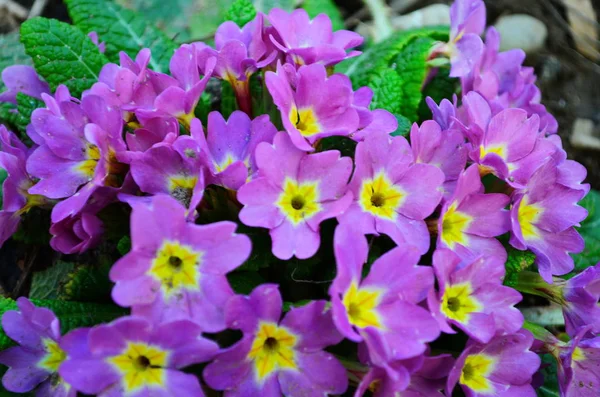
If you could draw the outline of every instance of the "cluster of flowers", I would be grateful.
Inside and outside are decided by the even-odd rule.
[[[151,50],[142,49],[134,61],[122,53],[120,65],[105,64],[98,82],[78,100],[63,85],[52,95],[33,70],[22,66],[7,68],[2,76],[9,89],[1,99],[11,101],[18,91],[43,99],[46,107],[34,111],[27,132],[34,144],[30,149],[2,126],[0,165],[8,171],[0,220],[0,243],[15,233],[21,216],[35,206],[52,209],[51,246],[64,254],[80,253],[100,242],[104,226],[96,214],[109,204],[122,200],[132,206],[131,225],[132,249],[111,268],[112,300],[132,313],[109,324],[77,329],[61,337],[59,321],[48,309],[35,307],[25,298],[18,299],[19,311],[8,311],[1,320],[4,331],[21,345],[0,353],[0,362],[11,367],[2,380],[7,389],[24,393],[38,386],[39,395],[72,396],[76,394],[194,396],[203,395],[198,376],[179,370],[189,365],[210,362],[201,373],[207,385],[230,396],[343,394],[350,380],[357,386],[356,397],[370,390],[377,395],[437,396],[443,388],[448,397],[458,383],[467,395],[535,396],[533,380],[541,362],[537,353],[550,352],[562,361],[560,378],[563,395],[594,395],[600,381],[594,368],[599,364],[598,268],[591,268],[568,281],[556,278],[574,269],[570,254],[582,251],[584,242],[574,228],[588,213],[576,204],[589,190],[582,165],[565,158],[554,119],[541,104],[532,69],[523,66],[523,51],[498,52],[498,33],[491,27],[481,42],[486,13],[482,0],[457,0],[452,7],[450,41],[433,48],[432,57],[449,57],[452,75],[462,82],[462,100],[428,101],[434,119],[412,127],[409,139],[389,135],[397,129],[396,117],[383,110],[369,110],[373,93],[367,86],[354,91],[348,76],[330,73],[336,63],[360,53],[350,50],[363,42],[360,36],[350,31],[333,31],[325,14],[310,20],[304,11],[260,13],[243,28],[226,21],[216,32],[214,49],[202,43],[184,44],[172,56],[169,75],[147,69]],[[338,218],[334,239],[337,274],[329,289],[330,301],[316,300],[282,314],[282,298],[275,284],[260,285],[249,296],[235,295],[225,276],[249,258],[252,242],[228,220],[204,225],[194,224],[207,185],[220,185],[235,193],[240,205],[239,219],[244,225],[269,229],[273,254],[282,260],[311,258],[321,246],[319,224],[326,219]],[[553,299],[563,305],[572,343],[547,336],[536,343],[516,307],[522,295],[503,284],[507,251],[497,237],[509,233],[513,248],[535,252],[540,278],[537,282],[551,287]],[[226,121],[218,111],[209,115],[206,131],[194,111],[210,77],[231,83],[239,108]],[[249,80],[259,70],[280,114],[284,131],[279,132],[267,115],[253,116]],[[429,343],[458,328],[470,338],[460,357],[433,354]],[[337,134],[358,141],[354,159],[342,156],[338,150],[317,151],[319,139]],[[369,246],[366,235],[387,235],[397,246],[366,268]],[[343,362],[324,349],[345,339],[358,343],[358,363]],[[227,329],[241,330],[243,337],[225,350],[203,335]],[[419,265],[422,254],[433,252],[432,266]]]

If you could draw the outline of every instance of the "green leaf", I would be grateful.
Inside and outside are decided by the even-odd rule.
[[[70,271],[71,273],[76,266],[70,262],[58,261],[47,269],[33,274],[30,293],[29,296],[30,299],[58,299],[63,286],[67,281]]]
[[[33,65],[31,58],[25,53],[25,49],[19,40],[19,32],[13,32],[5,35],[0,35],[0,72],[6,68],[6,67],[18,64],[25,65]],[[0,92],[4,90],[5,86],[3,82],[0,79]]]
[[[102,323],[109,322],[116,318],[126,314],[126,310],[117,306],[75,302],[69,302],[53,300],[31,300],[34,305],[41,307],[46,307],[53,311],[60,321],[61,325],[61,331],[63,335],[73,329],[80,327],[87,327]],[[0,298],[0,318],[6,311],[13,310],[18,310],[15,300],[4,298]],[[4,332],[0,327],[0,351],[16,344]]]
[[[356,148],[357,142],[348,137],[338,136],[331,136],[320,139],[318,151],[336,150],[340,151],[341,155],[353,158]]]
[[[332,26],[334,31],[344,29],[344,24],[342,16],[340,11],[332,0],[304,0],[302,4],[302,8],[306,10],[311,19],[319,14],[323,13],[328,15],[332,22]]]
[[[559,387],[558,382],[558,376],[557,363],[555,358],[550,354],[545,354],[541,356],[542,360],[542,369],[538,372],[543,374],[544,382],[536,391],[538,397],[560,397]]]
[[[125,9],[111,1],[105,0],[65,0],[69,9],[69,14],[75,25],[86,33],[96,31],[100,39],[106,43],[106,55],[112,62],[119,62],[119,51],[125,51],[133,59],[142,48],[151,48],[152,54],[149,65],[153,70],[166,73],[169,69],[169,62],[177,43],[170,39],[162,32],[156,29],[141,16],[130,10]]]
[[[279,8],[283,9],[287,11],[292,11],[295,7],[295,0],[254,0],[253,2],[256,10],[264,13],[268,13],[271,9],[275,8]]]
[[[226,20],[226,13],[231,7],[234,1],[232,0],[223,0],[219,1],[209,1],[203,2],[203,5],[200,10],[191,17],[190,33],[192,38],[196,40],[201,40],[205,41],[213,36],[220,24]]]
[[[395,131],[390,134],[392,136],[402,136],[407,137],[409,136],[412,124],[411,119],[410,121],[407,117],[397,114],[393,115],[395,116],[398,122],[398,127]]]
[[[236,0],[231,6],[225,15],[225,19],[232,21],[241,27],[252,20],[256,16],[257,12],[256,9],[250,0]]]
[[[0,119],[4,120],[5,123],[10,125],[11,129],[16,132],[20,139],[27,144],[32,143],[26,133],[26,127],[30,124],[32,112],[36,109],[44,106],[43,102],[35,98],[31,97],[19,92],[16,97],[17,102],[16,106],[9,103],[4,103],[0,104]]]
[[[21,26],[21,41],[24,45],[27,53],[32,57],[36,70],[49,84],[53,91],[58,85],[65,84],[69,89],[72,95],[78,97],[85,90],[98,80],[98,75],[102,67],[108,60],[85,34],[75,27],[57,20],[37,17],[24,22]]]
[[[118,252],[123,256],[127,254],[131,249],[131,240],[129,236],[124,236],[118,241],[117,248]]]
[[[585,247],[583,252],[578,254],[573,255],[575,266],[575,272],[580,272],[600,262],[600,192],[592,189],[588,194],[579,204],[583,207],[588,210],[588,216],[581,224],[578,231],[585,240]]]
[[[507,246],[507,260],[505,264],[506,274],[506,278],[507,280],[511,277],[522,271],[527,269],[532,266],[535,261],[536,257],[534,253],[530,251],[524,251],[518,250],[510,246]]]
[[[226,81],[221,81],[221,112],[224,118],[228,119],[231,114],[237,109],[237,103],[235,93],[233,88],[232,88],[230,83]]]
[[[3,204],[3,198],[2,189],[4,181],[5,181],[8,176],[8,174],[6,170],[2,168],[0,168],[0,208],[2,208]]]
[[[422,97],[418,111],[419,121],[431,120],[432,116],[431,111],[427,105],[425,98],[430,97],[438,104],[444,99],[451,99],[453,95],[458,93],[459,87],[459,79],[449,77],[449,68],[438,69],[438,73],[431,79],[422,91]]]
[[[232,288],[236,293],[241,294],[247,295],[256,287],[261,284],[265,283],[264,278],[255,272],[234,272],[227,275],[228,280]]]
[[[99,265],[90,265],[78,266],[74,271],[70,273],[62,289],[60,299],[73,301],[88,302],[94,302],[103,303],[111,301],[110,295],[113,285],[109,278],[109,271],[112,266],[112,262],[105,261]]]
[[[402,102],[402,93],[399,87],[403,82],[399,74],[393,69],[389,68],[385,68],[372,76],[369,85],[374,94],[371,104],[371,109],[384,109],[392,113],[399,113]]]

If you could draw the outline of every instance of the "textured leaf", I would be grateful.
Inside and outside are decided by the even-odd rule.
[[[303,0],[302,6],[307,12],[310,17],[313,18],[321,13],[327,14],[330,18],[332,22],[333,31],[337,30],[344,29],[344,24],[342,16],[340,11],[332,0]]]
[[[118,62],[120,50],[125,52],[133,59],[142,48],[150,48],[153,53],[149,65],[154,71],[167,72],[170,59],[176,47],[175,42],[170,39],[162,32],[156,29],[141,16],[130,10],[126,9],[111,1],[105,0],[66,0],[69,10],[69,14],[74,24],[86,33],[96,31],[100,39],[106,43],[106,55],[112,62]],[[164,2],[174,7],[170,2]]]
[[[374,93],[373,99],[371,105],[371,109],[375,109],[379,108],[384,109],[392,113],[399,113],[403,102],[403,98],[402,93],[399,87],[403,82],[399,74],[394,69],[388,68],[380,70],[376,75],[372,75],[369,85],[372,89]]]
[[[250,0],[236,0],[225,14],[225,19],[230,20],[236,23],[240,27],[251,21],[255,17],[257,13],[256,9]]]
[[[418,114],[420,122],[431,119],[432,115],[431,111],[427,105],[425,98],[430,97],[438,104],[445,98],[451,100],[453,94],[457,94],[460,88],[458,79],[449,77],[449,71],[448,67],[443,69],[439,69],[437,74],[430,80],[422,91],[422,98],[419,105]]]
[[[27,144],[31,144],[31,141],[26,133],[26,127],[30,124],[32,111],[45,105],[43,102],[35,98],[26,95],[22,93],[17,93],[17,106],[9,103],[0,103],[0,120],[3,120],[5,124],[8,124],[9,128],[14,131],[23,142]]]
[[[110,295],[113,285],[109,278],[109,273],[112,263],[105,261],[99,265],[86,265],[77,267],[74,271],[69,274],[65,283],[62,289],[62,293],[60,299],[72,301],[105,303],[111,301]]]
[[[573,255],[575,266],[575,271],[578,272],[582,271],[588,267],[596,265],[600,260],[600,192],[592,189],[588,194],[579,204],[588,210],[588,217],[582,222],[578,231],[585,240],[585,248],[582,253]]]
[[[29,296],[30,299],[58,299],[63,286],[67,281],[69,274],[74,269],[75,265],[70,262],[58,261],[49,268],[43,271],[34,273],[32,279],[31,288]]]
[[[508,256],[505,264],[506,274],[506,280],[514,276],[516,277],[517,273],[527,269],[532,266],[535,261],[536,257],[534,253],[530,251],[521,251],[514,248],[510,246],[506,247]]]
[[[80,96],[82,92],[90,87],[98,78],[99,71],[108,60],[85,34],[75,27],[56,20],[37,17],[23,23],[21,27],[21,41],[24,45],[27,53],[32,57],[36,70],[49,84],[53,91],[59,84],[65,84],[74,96]]]
[[[536,391],[538,397],[559,397],[560,395],[558,383],[558,378],[557,363],[555,358],[553,358],[551,354],[545,354],[541,356],[542,360],[542,369],[538,372],[543,375],[544,382]]]
[[[31,58],[25,53],[25,49],[19,40],[19,32],[13,32],[5,35],[0,35],[0,72],[7,67],[16,64],[33,65]],[[0,92],[4,90],[5,86],[3,82],[0,79]]]
[[[92,326],[98,324],[111,321],[116,318],[126,314],[126,310],[117,306],[75,302],[70,302],[51,300],[31,300],[36,306],[49,308],[54,312],[61,322],[61,332],[64,334],[75,328]],[[18,310],[15,300],[4,298],[0,298],[0,316],[9,310]],[[0,328],[0,351],[15,344]]]

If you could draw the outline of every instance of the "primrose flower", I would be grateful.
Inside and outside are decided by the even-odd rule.
[[[270,396],[285,395],[291,397],[313,395],[343,394],[347,387],[347,378],[344,367],[330,353],[323,351],[325,347],[339,343],[343,338],[335,329],[325,301],[314,301],[304,306],[291,309],[281,320],[282,306],[282,298],[275,284],[263,284],[254,289],[249,296],[234,296],[226,305],[226,316],[229,328],[242,330],[243,338],[232,346],[222,351],[205,369],[203,373],[206,382],[212,389],[225,390],[225,396]]]
[[[479,36],[483,33],[485,27],[486,17],[485,5],[483,0],[456,0],[452,5],[450,9],[450,17],[451,23],[450,36],[450,40],[444,47],[443,51],[449,55],[451,64],[450,77],[456,77],[465,76],[471,72],[481,57],[483,52],[483,42]]]
[[[405,243],[416,247],[422,255],[429,249],[430,236],[424,219],[432,213],[439,203],[442,195],[441,186],[444,180],[444,174],[437,167],[426,164],[414,164],[411,147],[404,137],[392,137],[385,133],[373,133],[357,145],[355,155],[355,170],[349,188],[355,198],[350,208],[339,218],[341,224],[349,224],[356,230],[364,234],[386,234],[397,244]]]
[[[298,66],[320,63],[325,66],[332,66],[344,60],[361,54],[361,51],[347,51],[363,43],[363,37],[353,31],[341,30],[333,32],[330,18],[325,14],[320,14],[311,20],[304,9],[297,9],[290,13],[276,7],[269,12],[268,19],[277,34],[269,36],[273,44],[287,56],[287,61]]]
[[[6,171],[7,176],[2,185],[2,209],[0,212],[0,246],[14,234],[18,228],[21,219],[21,215],[27,212],[33,207],[46,205],[47,201],[45,197],[29,194],[28,189],[35,183],[26,171],[26,162],[28,155],[28,149],[11,131],[7,130],[5,126],[0,125],[0,167]]]
[[[353,106],[357,111],[359,118],[359,124],[357,130],[349,136],[354,140],[360,142],[370,135],[378,132],[391,133],[395,131],[398,127],[398,120],[393,114],[383,109],[378,109],[370,110],[370,105],[374,94],[372,89],[368,87],[362,87],[354,92]]]
[[[583,183],[587,175],[587,170],[583,165],[573,160],[567,159],[567,154],[562,146],[562,142],[559,136],[555,135],[551,135],[546,139],[557,147],[553,155],[554,160],[557,168],[557,182],[562,185],[572,189],[581,190],[586,194],[590,191],[590,183]]]
[[[136,128],[134,133],[125,133],[125,139],[128,149],[133,152],[144,152],[156,145],[163,144],[169,145],[174,143],[179,136],[179,124],[175,119],[169,118],[153,118],[145,122],[143,128]],[[130,153],[120,153],[119,159],[126,163],[132,162],[126,158],[135,156]]]
[[[25,65],[13,65],[7,67],[2,70],[1,78],[6,88],[5,92],[0,93],[0,102],[8,102],[16,104],[16,97],[19,92],[38,99],[42,99],[40,94],[50,94],[50,90],[48,84],[40,79],[40,78],[33,67]]]
[[[0,353],[0,363],[9,367],[2,380],[3,386],[8,390],[15,393],[27,393],[38,387],[38,396],[76,397],[77,393],[68,382],[64,381],[58,373],[58,369],[63,363],[67,356],[61,341],[60,328],[60,323],[52,311],[46,308],[36,308],[27,298],[21,297],[16,301],[19,311],[9,310],[2,315],[2,328],[6,334],[20,345],[6,349]]]
[[[385,368],[373,366],[362,379],[354,397],[360,397],[370,390],[374,397],[403,396],[411,397],[432,396],[443,396],[440,390],[444,389],[447,376],[455,362],[452,356],[446,354],[437,356],[420,356],[415,358],[391,363]]]
[[[410,139],[413,155],[417,164],[427,164],[438,167],[443,173],[445,177],[443,187],[444,195],[446,198],[451,195],[455,187],[457,179],[465,168],[467,160],[467,151],[464,145],[464,135],[459,131],[454,129],[442,130],[442,127],[436,121],[430,120],[426,120],[420,127],[415,123],[412,127],[410,133]]]
[[[112,293],[113,300],[119,305],[133,308],[133,314],[147,317],[159,322],[169,320],[190,319],[198,323],[208,332],[218,332],[225,328],[223,308],[227,300],[233,293],[224,274],[241,265],[250,256],[251,244],[248,236],[235,234],[236,225],[231,222],[219,222],[201,226],[186,222],[186,209],[174,198],[164,195],[156,195],[148,202],[132,202],[131,231],[132,250],[116,262],[110,272],[110,279],[116,283]]]
[[[70,112],[70,119],[42,111],[35,110],[31,119],[37,119],[36,132],[45,137],[43,144],[30,155],[27,161],[27,170],[30,175],[41,180],[29,189],[29,193],[41,195],[53,199],[68,198],[55,206],[52,212],[52,221],[56,223],[81,211],[96,190],[102,186],[119,187],[119,175],[123,170],[116,160],[116,153],[125,150],[125,144],[122,139],[122,122],[120,112],[114,108],[110,108],[102,98],[91,95],[83,99],[80,106],[63,102],[64,112]]]
[[[374,364],[410,358],[423,354],[426,348],[426,343],[435,340],[439,335],[439,328],[435,320],[428,311],[419,306],[433,286],[432,268],[416,265],[420,258],[419,251],[411,246],[403,244],[391,250],[376,260],[371,267],[368,276],[362,280],[363,265],[367,262],[368,246],[366,238],[349,226],[340,225],[336,229],[334,237],[334,249],[337,265],[337,274],[329,290],[332,306],[333,320],[338,330],[347,338],[356,342],[368,341],[371,359],[381,357]]]
[[[286,260],[294,256],[300,259],[305,259],[315,255],[320,245],[319,224],[324,220],[336,217],[348,208],[352,199],[351,195],[347,190],[347,182],[352,169],[352,160],[348,157],[340,157],[339,151],[333,150],[309,155],[295,147],[287,134],[281,131],[275,137],[272,145],[265,142],[260,143],[255,150],[256,162],[260,175],[240,188],[237,198],[244,205],[238,217],[245,225],[268,228],[273,242],[272,251],[276,257]]]
[[[531,379],[533,375],[539,368],[541,361],[538,355],[529,350],[534,342],[533,336],[527,331],[521,331],[511,335],[495,337],[487,344],[479,344],[471,341],[457,360],[448,377],[446,395],[450,396],[457,382],[466,395],[471,397],[496,396],[536,397],[536,393],[531,385]]]
[[[576,335],[580,329],[587,326],[592,333],[600,334],[600,308],[597,303],[600,299],[600,263],[584,270],[576,276],[562,283],[563,311],[567,333],[572,336]]]
[[[485,194],[477,166],[473,164],[460,174],[454,193],[444,204],[438,222],[438,248],[448,248],[458,254],[461,259],[475,259],[481,255],[488,256],[495,256],[502,262],[506,260],[507,254],[501,243],[493,237],[506,233],[510,228],[509,212],[504,209],[508,204],[510,200],[508,196],[499,193]]]
[[[198,325],[186,320],[176,321],[155,325],[144,319],[133,316],[120,318],[109,324],[97,326],[89,330],[82,346],[68,351],[69,357],[60,367],[60,375],[78,390],[87,394],[97,394],[101,396],[146,396],[150,395],[177,396],[205,396],[196,375],[183,373],[180,368],[210,360],[218,352],[218,345],[214,342],[203,338]]]
[[[283,66],[279,64],[276,72],[267,71],[265,79],[267,87],[274,101],[280,112],[284,128],[288,133],[294,145],[305,151],[314,151],[311,145],[321,138],[334,135],[348,136],[359,128],[360,121],[358,112],[354,106],[354,94],[350,80],[346,75],[336,74],[328,77],[326,69],[323,65],[317,64],[301,67],[298,71],[296,76],[288,76],[289,70]],[[295,78],[293,83],[289,77]]]
[[[87,35],[93,43],[97,46],[99,51],[102,53],[104,53],[106,49],[106,43],[104,42],[100,42],[99,39],[97,32],[93,31]]]
[[[431,111],[432,113],[433,121],[437,122],[443,131],[451,130],[454,125],[457,109],[456,103],[458,98],[454,94],[453,98],[454,104],[447,99],[442,99],[439,105],[430,97],[426,97],[426,103]]]
[[[574,265],[573,260],[569,254],[581,252],[584,247],[584,240],[573,227],[586,218],[587,211],[576,204],[586,195],[584,191],[571,189],[557,183],[558,173],[553,161],[549,161],[534,173],[525,189],[515,192],[511,212],[511,222],[512,226],[510,244],[520,250],[529,249],[536,254],[536,262],[541,276],[548,282],[552,282],[552,275],[562,275],[571,271]]]
[[[432,290],[428,298],[429,308],[437,319],[443,332],[455,333],[449,325],[455,325],[464,331],[472,338],[482,343],[488,343],[495,335],[515,333],[520,329],[524,321],[521,312],[513,306],[523,298],[516,290],[502,285],[502,280],[505,274],[504,263],[495,257],[485,256],[466,264],[452,251],[445,249],[441,249],[434,252],[433,263],[439,290],[437,294]]]
[[[193,138],[198,142],[211,174],[211,183],[218,184],[233,190],[238,190],[245,182],[254,178],[257,172],[255,150],[259,143],[264,142],[271,144],[277,131],[276,127],[271,123],[268,115],[263,115],[251,120],[246,113],[239,111],[233,111],[227,122],[219,112],[211,112],[208,117],[208,129],[206,137],[199,121],[193,122],[191,133]]]

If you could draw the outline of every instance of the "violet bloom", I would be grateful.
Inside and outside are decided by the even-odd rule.
[[[379,365],[386,362],[410,358],[424,353],[428,342],[435,340],[439,335],[439,327],[430,313],[419,305],[426,297],[433,284],[432,268],[417,265],[420,258],[418,250],[411,246],[403,244],[391,250],[376,260],[371,267],[368,276],[362,280],[363,265],[367,262],[368,246],[366,238],[349,226],[340,225],[336,229],[334,237],[334,249],[337,265],[337,274],[329,290],[332,306],[333,318],[336,328],[347,338],[356,342],[368,341],[372,363]],[[372,357],[378,357],[377,362]]]
[[[471,341],[457,360],[449,376],[446,391],[447,396],[452,395],[452,391],[458,383],[467,397],[482,397],[491,395],[501,397],[517,396],[522,397],[535,397],[536,393],[531,385],[532,376],[539,368],[541,361],[538,355],[530,351],[534,338],[528,331],[520,331],[519,333],[493,338],[489,344],[481,344]]]
[[[116,160],[116,153],[125,150],[125,144],[122,139],[122,122],[120,113],[117,109],[108,107],[102,98],[91,95],[84,98],[80,105],[70,102],[64,102],[60,104],[63,113],[68,113],[70,118],[51,114],[43,109],[34,111],[32,118],[37,132],[45,138],[43,144],[34,151],[27,161],[27,170],[33,177],[40,178],[39,182],[29,189],[29,193],[42,195],[52,199],[67,198],[55,206],[52,212],[52,221],[56,223],[81,211],[97,188],[108,186],[118,188],[120,184],[119,176],[124,170]]]
[[[492,256],[482,257],[472,262],[465,263],[452,251],[445,249],[435,251],[433,258],[433,264],[439,288],[437,294],[432,290],[428,298],[429,308],[437,319],[443,332],[450,333],[456,333],[449,325],[455,325],[477,341],[483,343],[487,343],[495,336],[514,333],[520,329],[524,320],[520,311],[513,306],[523,299],[519,292],[511,288],[501,285],[505,274],[504,262]]]
[[[559,284],[562,292],[562,298],[563,312],[565,320],[566,330],[569,335],[575,336],[582,327],[589,327],[591,332],[596,334],[600,333],[600,307],[597,305],[600,298],[600,263],[584,270],[576,276],[570,279]]]
[[[155,195],[150,202],[132,202],[131,230],[132,250],[114,264],[109,278],[116,283],[112,293],[113,300],[121,306],[132,307],[133,314],[144,316],[158,322],[167,320],[190,319],[198,323],[208,332],[218,332],[225,328],[223,309],[227,300],[233,293],[227,281],[225,274],[241,265],[251,253],[251,242],[247,236],[234,233],[236,228],[235,223],[225,221],[204,225],[186,224],[186,209],[174,198],[164,195]]]
[[[357,231],[363,234],[386,234],[397,244],[407,244],[416,247],[421,255],[428,251],[430,243],[430,235],[424,220],[433,212],[439,203],[442,195],[441,186],[444,180],[444,174],[437,167],[426,164],[414,164],[411,147],[404,137],[392,137],[385,133],[373,133],[357,145],[355,155],[355,170],[349,188],[355,199],[350,207],[339,219],[340,223],[351,225]]]
[[[358,129],[360,120],[358,112],[353,105],[354,95],[351,82],[347,76],[340,74],[335,74],[328,77],[326,69],[323,65],[315,64],[299,68],[296,76],[289,76],[287,68],[281,65],[277,66],[277,72],[267,72],[265,77],[267,87],[280,112],[284,128],[288,132],[293,143],[300,149],[307,151],[315,150],[311,145],[321,138],[334,135],[348,136]],[[289,78],[294,78],[293,83]]]
[[[25,65],[14,65],[6,67],[2,71],[1,78],[6,87],[6,90],[0,94],[0,102],[8,102],[16,104],[16,95],[20,92],[24,94],[38,99],[42,99],[41,94],[50,94],[50,90],[48,84],[40,79],[40,78],[33,67]]]
[[[11,131],[7,130],[4,125],[0,125],[0,167],[6,171],[7,176],[2,185],[2,209],[0,212],[0,246],[14,234],[18,228],[22,215],[28,212],[32,207],[47,205],[47,201],[45,197],[28,193],[28,189],[35,183],[26,171],[26,162],[28,155],[28,149]]]
[[[437,122],[432,120],[428,120],[422,123],[420,127],[415,123],[412,127],[410,133],[410,139],[413,155],[417,164],[427,164],[438,167],[443,173],[445,177],[443,185],[443,195],[447,198],[453,193],[457,180],[461,173],[465,168],[467,160],[467,152],[464,142],[465,140],[463,135],[460,131],[453,129],[443,130]]]
[[[469,74],[473,69],[483,53],[483,43],[480,37],[485,27],[486,17],[485,5],[483,0],[456,0],[452,5],[450,9],[450,17],[451,21],[450,38],[449,42],[445,46],[444,51],[449,55],[451,64],[450,77],[460,77]]]
[[[345,59],[360,55],[360,51],[347,51],[362,44],[364,38],[353,31],[341,30],[333,32],[330,18],[325,14],[320,14],[311,20],[304,9],[297,9],[290,13],[277,8],[270,10],[268,16],[269,21],[277,33],[269,38],[287,57],[287,62],[300,66],[319,63],[325,66],[335,65]]]
[[[352,197],[347,190],[347,182],[352,169],[352,160],[348,157],[340,157],[340,152],[335,150],[310,154],[296,148],[286,133],[280,132],[275,137],[272,145],[265,142],[260,143],[256,150],[256,162],[260,173],[259,177],[247,183],[239,189],[237,198],[244,206],[239,215],[240,221],[249,226],[262,227],[270,229],[273,255],[285,261],[293,256],[304,260],[314,255],[320,246],[319,224],[324,220],[336,217],[345,211],[351,203]]]
[[[81,392],[101,396],[146,396],[150,395],[191,397],[204,395],[197,376],[179,370],[190,365],[205,362],[213,358],[218,350],[218,344],[202,337],[201,329],[198,325],[186,320],[176,321],[155,325],[145,319],[133,316],[120,318],[109,324],[97,326],[88,330],[83,345],[68,351],[69,357],[60,368],[60,375]]]
[[[397,130],[398,126],[398,120],[393,114],[383,109],[378,109],[370,110],[370,105],[374,94],[372,89],[368,87],[362,87],[354,92],[353,106],[357,111],[359,118],[359,124],[356,131],[350,135],[352,139],[359,142],[363,140],[369,135],[380,132],[387,133],[391,133]]]
[[[582,251],[584,247],[584,240],[573,227],[586,218],[588,211],[576,204],[586,195],[584,191],[571,189],[557,183],[558,173],[553,161],[549,161],[532,176],[526,188],[515,192],[511,212],[512,233],[510,239],[510,244],[521,250],[529,249],[536,254],[536,263],[541,276],[548,282],[552,282],[552,275],[562,275],[571,271],[574,265],[573,260],[569,253],[577,253]]]
[[[557,135],[551,135],[546,140],[555,145],[556,149],[553,156],[557,169],[557,183],[572,189],[580,190],[587,194],[591,188],[589,183],[583,183],[587,175],[587,169],[581,164],[573,160],[567,159],[567,152],[563,149],[561,138]]]
[[[448,248],[456,253],[464,260],[477,258],[481,255],[488,256],[496,256],[502,263],[507,257],[506,251],[500,242],[493,237],[506,233],[510,228],[509,212],[504,209],[510,202],[509,196],[500,193],[485,194],[477,165],[473,164],[460,174],[454,194],[444,203],[438,222],[438,248]]]
[[[330,311],[326,307],[326,300],[314,301],[304,306],[292,309],[282,317],[282,299],[277,286],[272,284],[264,284],[254,289],[249,296],[234,296],[226,305],[226,316],[229,328],[242,330],[243,338],[232,346],[222,351],[205,369],[203,373],[206,382],[212,389],[223,390],[226,397],[245,396],[274,396],[285,395],[291,397],[317,395],[341,394],[345,392],[348,383],[344,367],[336,359],[333,355],[323,350],[325,347],[339,343],[343,338],[334,328]]]
[[[420,356],[415,358],[391,363],[385,368],[373,366],[362,379],[354,396],[359,397],[364,395],[369,389],[374,397],[400,396],[405,397],[444,397],[442,391],[445,386],[447,377],[454,363],[452,356],[446,354],[437,356]]]
[[[173,144],[180,134],[179,123],[174,118],[156,118],[146,120],[143,127],[135,129],[134,133],[126,133],[125,138],[128,149],[133,152],[144,152],[157,145],[164,144],[169,145]],[[122,162],[130,162],[125,159],[129,155],[128,153]],[[192,124],[195,122],[192,119]],[[134,122],[129,122],[130,125]]]
[[[21,345],[6,349],[0,353],[0,363],[9,367],[2,380],[3,386],[8,390],[15,393],[27,393],[38,387],[36,396],[45,397],[75,397],[77,393],[68,382],[64,381],[57,372],[67,357],[60,335],[60,322],[51,310],[44,308],[36,308],[27,298],[21,297],[16,301],[19,311],[9,310],[2,315],[2,326],[4,333]]]
[[[442,99],[439,105],[436,104],[434,100],[430,97],[426,97],[426,103],[431,111],[433,120],[438,123],[442,130],[446,131],[451,129],[454,125],[457,109],[456,102],[457,104],[457,99],[456,95],[453,95],[453,103],[446,99]]]
[[[255,150],[259,143],[264,142],[271,144],[277,131],[276,127],[271,123],[268,115],[263,115],[251,120],[249,116],[240,111],[233,111],[227,122],[219,112],[211,112],[208,117],[208,124],[206,137],[199,121],[192,124],[191,134],[198,144],[211,174],[210,183],[221,185],[229,189],[238,190],[242,185],[256,176],[257,172],[257,167],[255,155]]]

